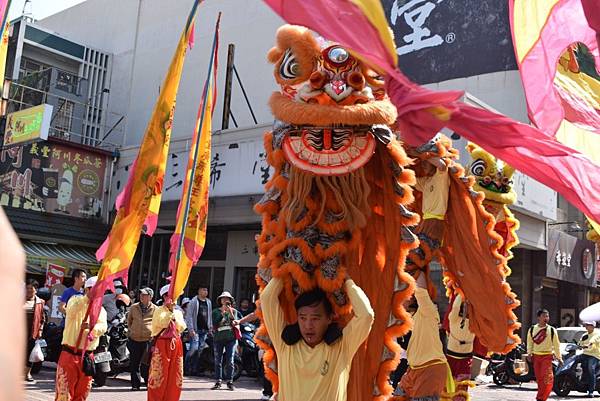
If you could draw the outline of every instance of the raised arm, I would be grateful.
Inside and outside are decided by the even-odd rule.
[[[283,311],[279,304],[279,296],[283,288],[283,281],[279,278],[273,277],[260,295],[260,304],[265,324],[271,340],[277,350],[283,343],[281,339],[281,335],[285,327],[286,323]]]
[[[355,284],[350,278],[345,283],[344,288],[353,308],[354,316],[346,326],[343,331],[343,339],[349,347],[350,355],[354,355],[359,346],[365,341],[369,334],[374,318],[374,312],[367,296],[360,287]]]

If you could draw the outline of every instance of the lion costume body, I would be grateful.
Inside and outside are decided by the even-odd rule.
[[[410,228],[419,224],[419,214],[408,209],[413,200],[414,171],[408,168],[412,161],[391,129],[397,118],[396,110],[385,94],[384,83],[379,75],[342,47],[315,36],[308,29],[285,25],[277,33],[276,45],[268,54],[268,60],[275,65],[274,76],[282,91],[272,94],[270,105],[276,120],[273,131],[264,135],[267,160],[275,172],[265,187],[266,193],[254,209],[262,215],[262,231],[257,240],[260,257],[256,274],[258,286],[263,289],[272,277],[282,277],[286,287],[278,299],[289,324],[296,321],[294,301],[298,294],[318,286],[327,293],[342,326],[353,314],[343,289],[344,278],[349,275],[368,296],[375,315],[371,333],[354,358],[348,386],[348,401],[388,400],[393,390],[387,379],[399,362],[399,349],[396,339],[411,329],[411,319],[402,306],[413,294],[414,279],[403,271],[407,255],[420,243]],[[489,313],[480,306],[475,312],[475,328],[482,339],[489,339],[496,351],[505,350],[513,340],[515,298],[507,297],[502,260],[498,263],[496,252],[483,266],[476,280],[483,276],[492,287],[482,289],[491,302],[500,302],[502,307],[492,307]],[[265,351],[265,372],[277,391],[276,355],[268,338],[282,333],[270,333],[263,324],[255,337]],[[460,270],[452,265],[457,276],[452,276],[451,288],[464,290],[467,299],[473,286],[459,274]],[[493,241],[484,231],[470,247],[485,250],[482,254],[494,249]],[[451,210],[461,207],[466,202],[462,193]],[[487,213],[484,227],[494,219]],[[469,189],[464,182],[460,190]]]

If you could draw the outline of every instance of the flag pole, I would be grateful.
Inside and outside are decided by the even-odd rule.
[[[185,230],[187,226],[188,216],[191,200],[191,195],[197,164],[197,160],[199,153],[201,135],[206,113],[211,111],[206,110],[206,103],[211,80],[213,80],[213,71],[214,63],[218,40],[219,29],[221,16],[221,12],[219,12],[215,28],[210,58],[209,61],[208,73],[203,90],[202,99],[203,110],[200,117],[200,121],[196,128],[197,133],[192,167],[188,181],[188,186],[185,198],[185,206],[182,225],[178,243],[176,256],[170,283],[169,292],[169,297],[172,297],[177,274],[178,267],[184,243],[185,235]]]

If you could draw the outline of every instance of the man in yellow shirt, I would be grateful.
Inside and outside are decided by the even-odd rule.
[[[92,353],[98,345],[99,337],[107,331],[106,311],[102,307],[97,322],[90,331],[88,320],[84,321],[89,303],[88,293],[95,284],[98,278],[94,276],[86,280],[84,287],[85,295],[71,298],[67,304],[65,318],[65,327],[63,333],[62,348],[57,367],[55,385],[55,401],[64,400],[83,401],[87,399],[91,388],[92,377],[85,374],[83,370],[83,348],[88,336],[92,337],[85,353],[85,358],[90,358],[93,364],[94,358]],[[83,327],[83,332],[80,337],[80,331]]]
[[[578,344],[583,348],[583,357],[586,361],[588,380],[588,397],[593,397],[593,394],[596,388],[596,368],[600,361],[600,334],[596,329],[596,322],[583,322],[587,332]]]
[[[438,309],[429,296],[425,275],[421,273],[417,279],[417,287],[414,294],[418,307],[413,316],[413,330],[407,349],[407,357],[409,369],[402,379],[400,385],[405,397],[410,400],[417,399],[439,399],[448,385],[449,369],[439,334],[439,325],[440,321]],[[450,388],[447,392],[453,392],[454,388]]]
[[[278,374],[280,382],[278,394],[278,401],[345,401],[347,397],[347,387],[353,356],[369,334],[374,318],[374,314],[367,296],[350,278],[345,281],[344,288],[353,308],[354,316],[341,332],[333,322],[333,307],[322,290],[316,289],[303,293],[296,299],[295,306],[299,322],[288,326],[278,299],[283,287],[283,280],[274,276],[261,294],[261,305],[264,321],[277,355]]]
[[[562,359],[560,351],[560,345],[556,329],[548,324],[550,318],[548,310],[540,309],[537,313],[538,324],[532,327],[528,330],[527,339],[528,359],[533,361],[534,371],[538,386],[537,401],[546,401],[552,390],[554,379],[552,363],[554,356],[562,365]]]
[[[148,382],[148,401],[179,401],[183,384],[183,348],[180,336],[186,328],[184,317],[182,312],[168,296],[169,284],[159,290],[164,303],[156,309],[152,317],[152,325],[151,336],[156,339],[150,364]]]

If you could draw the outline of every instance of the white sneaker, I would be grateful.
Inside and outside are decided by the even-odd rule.
[[[271,396],[265,395],[261,395],[263,396],[259,399],[262,401],[267,401],[271,400]]]

